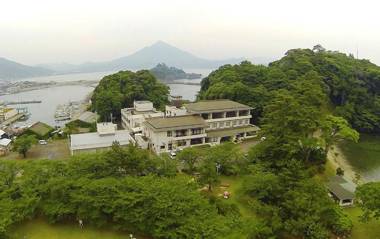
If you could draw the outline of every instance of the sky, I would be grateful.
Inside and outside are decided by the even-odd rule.
[[[330,50],[336,50],[348,53],[359,53],[359,58],[366,58],[380,65],[380,15],[378,11],[380,3],[374,0],[353,1],[349,0],[321,0],[317,1],[303,0],[262,0],[258,1],[254,0],[137,0],[133,1],[125,0],[60,0],[0,0],[0,56],[29,65],[65,62],[76,64],[91,61],[104,61],[128,55],[159,40],[163,41],[201,57],[211,59],[219,59],[235,57],[244,57],[249,59],[254,57],[281,58],[288,49],[297,48],[311,48],[318,43]]]

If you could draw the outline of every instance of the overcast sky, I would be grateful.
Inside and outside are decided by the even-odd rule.
[[[366,58],[380,65],[380,18],[378,1],[366,0],[357,1],[331,0],[310,1],[306,0],[262,0],[258,1],[250,0],[187,0],[137,0],[133,1],[123,0],[32,0],[0,0],[0,56],[27,64],[35,64],[53,62],[63,62],[76,63],[107,60],[127,55],[145,46],[150,45],[157,41],[162,40],[201,57],[215,59],[234,57],[267,57],[280,58],[289,48],[309,48],[318,43],[329,49],[355,53],[358,46],[360,58]]]

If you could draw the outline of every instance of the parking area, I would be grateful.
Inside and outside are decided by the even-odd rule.
[[[68,141],[67,139],[62,139],[58,140],[48,140],[46,145],[42,145],[38,144],[32,146],[32,148],[28,151],[26,160],[27,159],[53,159],[51,160],[58,159],[66,159],[70,157],[70,152],[69,148]],[[1,159],[23,159],[23,156],[21,155],[16,152],[9,152],[9,154],[5,156],[0,158]]]

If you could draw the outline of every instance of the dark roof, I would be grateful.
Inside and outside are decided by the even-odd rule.
[[[333,194],[339,199],[341,200],[348,199],[354,199],[356,186],[353,182],[350,182],[344,178],[340,176],[335,176],[331,177],[327,185],[329,191]]]
[[[34,124],[28,129],[31,131],[40,136],[43,136],[47,134],[54,129],[50,126],[46,124],[41,122],[38,122]]]
[[[236,102],[230,100],[224,99],[220,99],[222,100],[209,100],[201,101],[193,103],[186,104],[184,105],[186,109],[190,112],[194,113],[211,112],[229,111],[238,110],[245,110],[252,109],[252,107]]]
[[[184,115],[186,116],[166,117],[148,118],[145,122],[146,124],[155,130],[160,131],[165,131],[171,129],[180,129],[200,127],[206,127],[207,125],[205,121],[202,117],[194,115]]]

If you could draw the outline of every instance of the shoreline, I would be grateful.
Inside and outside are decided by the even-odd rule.
[[[334,167],[334,171],[335,170],[340,167],[340,168],[344,170],[344,176],[350,180],[354,182],[356,181],[356,176],[358,173],[353,168],[347,160],[342,150],[338,145],[334,145],[329,151],[327,157],[328,161],[330,161]],[[359,181],[363,181],[362,177]]]

